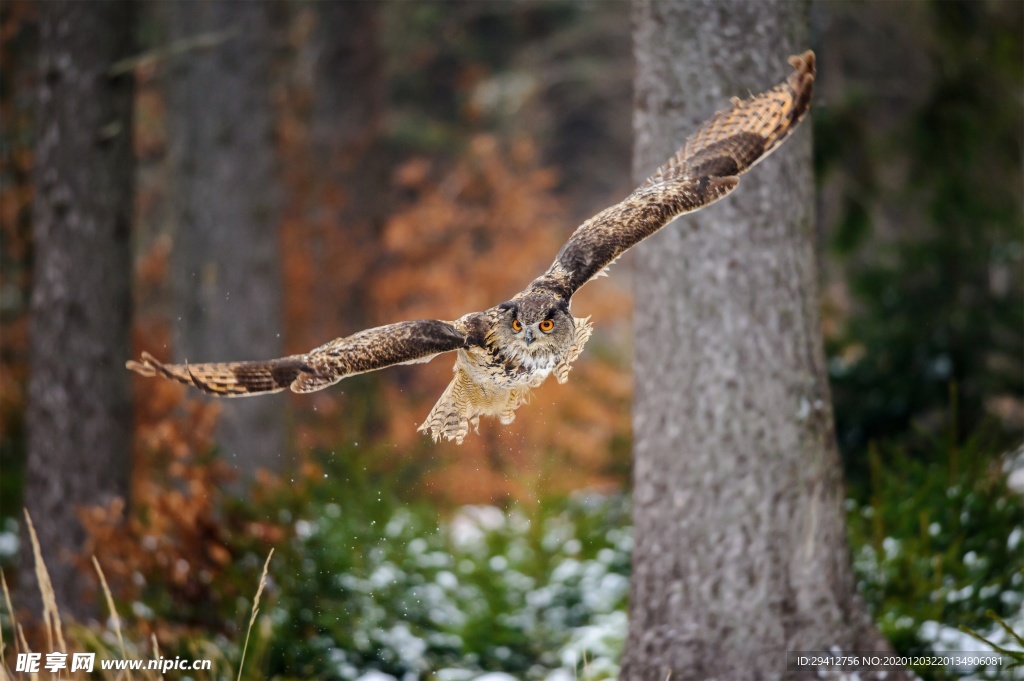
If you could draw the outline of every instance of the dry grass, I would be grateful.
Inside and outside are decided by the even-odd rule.
[[[152,634],[148,642],[141,636],[139,641],[126,640],[120,617],[105,576],[96,557],[92,559],[104,596],[110,619],[109,624],[116,639],[119,651],[112,649],[101,632],[82,626],[71,625],[71,646],[65,637],[63,625],[49,573],[43,560],[39,544],[31,518],[26,509],[25,514],[26,524],[35,562],[35,572],[43,604],[43,622],[47,643],[47,652],[73,653],[98,651],[93,673],[108,681],[162,681],[163,675],[159,670],[143,670],[133,673],[129,670],[101,670],[100,659],[117,659],[118,651],[121,659],[145,660],[159,659],[161,655],[156,637]],[[237,674],[233,674],[231,661],[212,643],[197,641],[192,642],[193,659],[208,659],[212,661],[212,670],[187,672],[191,677],[205,681],[235,678],[241,681],[251,633],[258,616],[260,599],[266,585],[270,560],[273,554],[272,549],[266,560],[254,599],[243,650],[237,666]],[[14,654],[34,652],[30,647],[21,625],[17,621],[5,577],[0,574],[5,607],[15,635]],[[41,678],[50,678],[42,663],[38,673],[13,672],[8,665],[6,643],[0,634],[0,681],[36,681]],[[83,681],[96,677],[82,671],[70,672],[64,668],[56,678]],[[67,659],[70,668],[70,654]]]
[[[63,630],[54,592],[50,578],[41,555],[41,550],[33,523],[26,508],[24,513],[35,562],[35,571],[43,602],[43,621],[48,639],[48,650],[67,653],[67,646],[63,634]],[[54,639],[59,646],[55,650]]]
[[[95,556],[92,556],[92,562],[99,578],[111,619],[114,630],[117,637],[123,658],[127,658],[127,652],[120,625],[120,618],[117,612],[115,604],[105,576],[99,563]]]
[[[261,595],[265,586],[267,577],[269,564],[273,554],[273,549],[271,549],[265,562],[256,594],[254,598],[250,619],[246,634],[245,641],[238,669],[237,681],[241,681],[242,671],[252,629],[257,617]]]

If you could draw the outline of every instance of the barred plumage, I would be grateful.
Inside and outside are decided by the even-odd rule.
[[[305,354],[267,361],[193,364],[163,364],[145,352],[139,361],[128,361],[126,367],[144,376],[160,376],[193,386],[209,394],[231,397],[278,392],[287,388],[299,393],[320,390],[349,376],[396,365],[428,361],[440,353],[456,351],[455,376],[419,430],[430,433],[435,441],[443,438],[461,443],[471,427],[477,428],[480,416],[494,416],[506,424],[514,420],[516,409],[528,400],[530,392],[553,373],[561,384],[566,381],[572,363],[577,359],[592,331],[588,318],[576,319],[569,310],[570,299],[582,285],[605,271],[621,254],[679,216],[711,204],[735,190],[742,175],[776,148],[796,127],[809,109],[816,68],[813,51],[789,58],[795,71],[777,87],[744,100],[734,98],[730,107],[715,114],[686,140],[682,148],[623,201],[605,210],[581,225],[563,246],[550,268],[512,299],[483,312],[470,313],[455,321],[419,320],[378,327],[332,341]]]

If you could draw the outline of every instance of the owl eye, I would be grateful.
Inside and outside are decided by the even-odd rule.
[[[540,330],[544,332],[550,332],[553,328],[553,321],[549,319],[542,321],[539,325]]]
[[[515,332],[517,332],[521,331],[523,327],[522,326],[518,319],[514,319],[512,322],[512,327]]]

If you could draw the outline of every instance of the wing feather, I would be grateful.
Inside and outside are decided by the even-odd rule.
[[[580,226],[561,249],[547,272],[532,282],[531,287],[552,290],[568,300],[581,286],[600,273],[625,251],[657,231],[680,214],[700,209],[726,196],[739,185],[739,177],[774,150],[797,126],[809,108],[815,73],[815,60],[812,50],[788,60],[794,69],[787,80],[772,89],[744,100],[733,99],[730,107],[718,112],[689,137],[681,149],[622,202],[603,211]]]
[[[147,353],[143,353],[140,361],[130,361],[125,364],[128,369],[145,376],[159,376],[196,387],[204,392],[224,397],[236,397],[273,393],[289,388],[296,392],[310,392],[324,388],[350,376],[396,365],[428,361],[436,355],[463,347],[475,341],[465,321],[469,315],[456,322],[433,320],[408,321],[375,328],[334,340],[305,354],[265,361],[189,364],[167,364],[160,362]]]

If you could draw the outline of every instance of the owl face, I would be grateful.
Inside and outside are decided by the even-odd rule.
[[[506,355],[531,356],[551,355],[558,354],[569,346],[574,336],[575,323],[567,305],[564,301],[545,295],[528,296],[499,305],[500,316],[498,322],[498,332]]]

